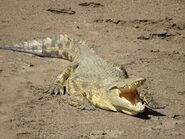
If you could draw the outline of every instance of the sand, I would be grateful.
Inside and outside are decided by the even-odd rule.
[[[185,139],[185,33],[185,0],[179,0],[98,0],[38,0],[1,0],[0,5],[0,44],[18,43],[24,40],[28,40],[61,34],[68,34],[74,37],[83,39],[94,48],[96,54],[110,62],[120,65],[124,65],[130,76],[140,76],[147,79],[146,83],[141,89],[150,91],[156,100],[166,106],[165,109],[153,110],[149,110],[135,117],[118,112],[105,111],[97,108],[95,111],[87,111],[78,109],[69,105],[64,96],[58,96],[54,97],[50,96],[45,93],[49,86],[60,72],[70,63],[62,59],[50,58],[43,58],[22,53],[4,50],[0,50],[0,138],[5,139],[97,139],[108,138],[115,139],[132,138],[150,139],[154,138],[173,139]]]

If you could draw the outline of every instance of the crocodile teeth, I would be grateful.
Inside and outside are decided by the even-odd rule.
[[[122,93],[127,92],[135,93],[137,88],[141,86],[144,82],[145,81],[137,81],[131,84],[132,85],[127,85],[121,88],[119,88]]]
[[[131,84],[130,86],[138,88],[139,86],[140,88],[141,84],[142,86],[145,81],[146,80],[140,80],[138,81],[137,81]]]

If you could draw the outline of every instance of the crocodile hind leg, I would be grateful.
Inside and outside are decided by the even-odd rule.
[[[70,95],[69,100],[68,100],[70,105],[79,108],[77,109],[86,110],[90,110],[88,111],[93,110],[95,110],[95,106],[90,102],[89,101],[86,97],[86,93],[83,93],[79,95]]]
[[[65,84],[67,80],[70,76],[73,71],[78,67],[78,64],[77,63],[73,63],[71,64],[62,71],[61,74],[59,74],[57,78],[51,86],[48,91],[48,93],[52,95],[53,96],[60,95],[60,94],[64,95],[65,93]]]
[[[146,106],[152,109],[163,109],[165,106],[162,105],[155,101],[155,100],[151,94],[147,92],[143,92],[145,91],[139,93],[139,95],[140,99],[144,102]]]

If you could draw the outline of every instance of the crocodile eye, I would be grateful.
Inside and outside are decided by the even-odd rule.
[[[118,89],[120,89],[116,86],[114,86],[109,89],[109,90]]]

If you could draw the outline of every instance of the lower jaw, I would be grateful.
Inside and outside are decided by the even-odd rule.
[[[128,114],[129,115],[133,115],[133,116],[138,114],[144,112],[145,108],[145,106],[143,106],[143,108],[139,110],[135,110],[127,109],[128,108],[121,109],[122,112]]]

